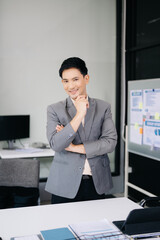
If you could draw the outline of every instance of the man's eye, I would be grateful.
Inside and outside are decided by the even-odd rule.
[[[79,78],[75,78],[74,81],[77,81],[78,79]]]

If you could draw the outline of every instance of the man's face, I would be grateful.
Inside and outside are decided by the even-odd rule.
[[[87,94],[86,89],[86,85],[88,84],[89,80],[89,75],[87,75],[83,76],[79,70],[75,68],[69,68],[71,69],[64,70],[62,74],[62,82],[64,89],[69,96],[73,99],[75,100],[79,95],[85,95]]]

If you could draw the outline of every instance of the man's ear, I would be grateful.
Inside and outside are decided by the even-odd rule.
[[[86,84],[90,83],[89,82],[89,78],[90,78],[88,74],[86,75],[85,76]]]

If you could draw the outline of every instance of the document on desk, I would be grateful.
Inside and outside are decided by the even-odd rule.
[[[14,237],[10,239],[12,240],[42,240],[42,237],[39,235],[28,235],[30,236],[26,236]]]
[[[104,219],[94,222],[85,222],[74,224],[70,224],[69,226],[71,229],[80,240],[88,239],[91,240],[95,239],[97,240],[108,239],[112,240],[115,239],[120,240],[129,239],[128,237],[124,235],[121,231],[119,231],[117,227],[116,227],[106,219]]]
[[[156,240],[160,239],[160,232],[152,232],[154,233],[149,233],[141,234],[133,235],[131,236],[133,240],[135,239],[136,240],[141,240],[145,239],[146,240],[150,240],[150,239],[152,240],[156,239]]]
[[[19,149],[21,148],[15,150],[16,152],[27,153],[32,153],[43,152],[44,150],[45,149],[35,148],[25,148],[27,149],[23,148]]]

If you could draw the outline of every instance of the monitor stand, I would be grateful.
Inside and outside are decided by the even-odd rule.
[[[7,143],[8,143],[8,147],[2,149],[7,150],[14,150],[18,148],[14,146],[14,140],[8,140]]]

